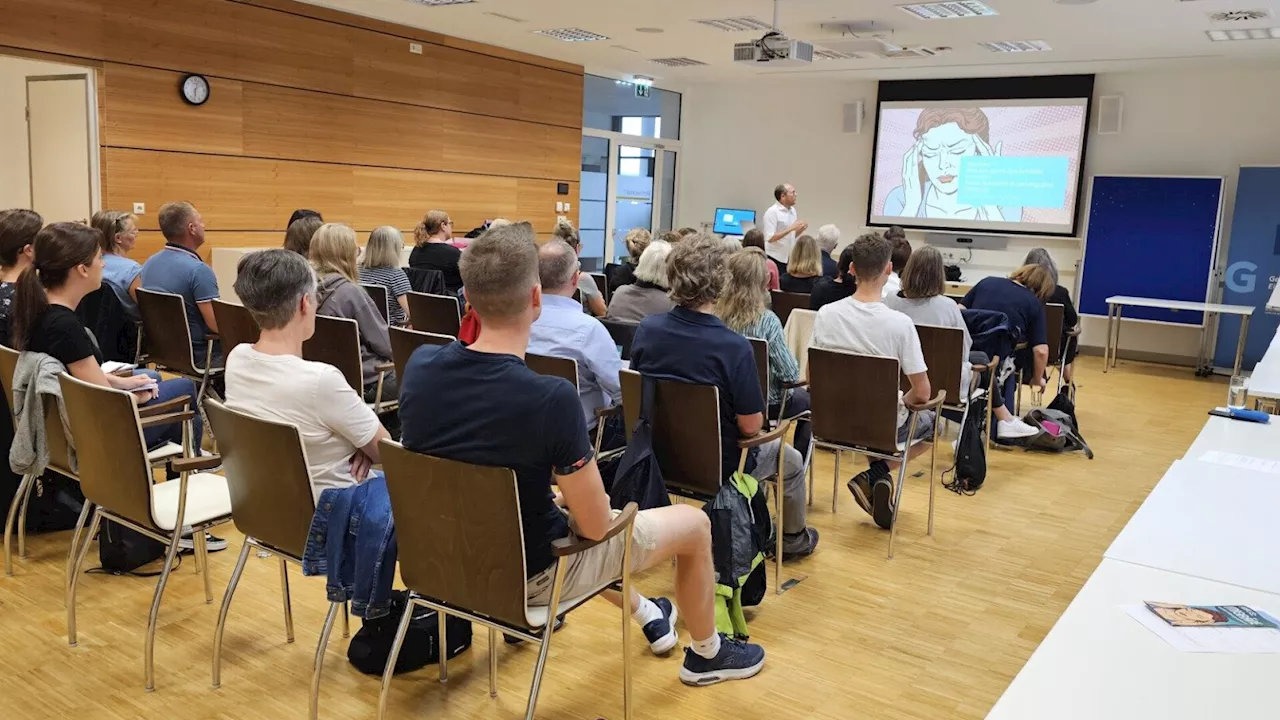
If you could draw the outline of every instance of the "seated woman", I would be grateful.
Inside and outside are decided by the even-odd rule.
[[[810,309],[815,311],[826,305],[851,296],[856,290],[857,285],[856,274],[853,268],[853,247],[851,242],[843,250],[837,262],[837,274],[836,278],[823,277],[815,284],[810,296]]]
[[[1064,308],[1064,321],[1060,341],[1063,354],[1063,379],[1069,383],[1073,378],[1073,364],[1077,351],[1077,339],[1070,336],[1070,332],[1079,324],[1080,318],[1070,296],[1069,290],[1059,283],[1059,276],[1056,264],[1047,250],[1043,248],[1036,248],[1029,252],[1024,262],[1025,265],[1039,265],[1049,272],[1055,284],[1054,290],[1047,300],[1045,304],[1061,304]],[[1059,358],[1050,358],[1049,362],[1057,362]]]
[[[360,283],[383,286],[387,292],[390,324],[402,327],[408,325],[409,315],[407,295],[411,290],[410,282],[400,264],[404,244],[401,232],[393,226],[384,226],[374,229],[370,235],[359,270]]]
[[[601,292],[598,287],[594,278],[588,272],[580,272],[578,280],[578,288],[583,308],[594,317],[602,317],[606,315],[607,309]],[[572,224],[565,220],[560,220],[554,232],[554,236],[563,240],[580,256],[582,251],[582,246],[579,234]]]
[[[436,270],[442,273],[447,293],[456,296],[463,286],[458,266],[462,251],[450,243],[453,237],[451,217],[443,211],[431,210],[425,215],[423,221],[414,229],[415,247],[409,257],[409,267]]]
[[[805,294],[811,294],[815,284],[822,276],[821,252],[816,240],[812,236],[804,235],[797,240],[790,253],[785,272],[780,279],[780,289],[785,292]]]
[[[104,269],[103,278],[105,284],[109,285],[119,299],[129,317],[135,320],[141,318],[135,296],[141,284],[141,265],[127,256],[136,243],[138,235],[135,215],[117,211],[100,211],[92,216],[90,225],[102,233]]]
[[[287,228],[283,248],[301,255],[304,259],[309,258],[311,240],[314,234],[325,222],[317,215],[304,215],[290,223]]]
[[[84,297],[101,286],[103,269],[101,232],[81,223],[54,223],[42,229],[34,238],[34,261],[22,273],[17,281],[12,322],[12,338],[17,351],[47,354],[63,364],[70,375],[79,380],[105,387],[130,391],[139,405],[170,401],[184,395],[190,397],[194,408],[196,389],[193,381],[183,378],[159,380],[158,374],[141,372],[131,376],[108,375],[101,370],[102,356],[96,344],[79,320],[76,309]],[[143,435],[148,447],[153,448],[168,442],[183,443],[182,423],[145,428]],[[202,437],[202,420],[198,411],[193,419],[192,447],[198,454]]]
[[[659,240],[651,243],[642,253],[634,272],[635,283],[620,286],[612,296],[605,319],[619,322],[638,323],[647,316],[669,311],[675,306],[669,296],[669,286],[666,264],[672,247],[669,243]]]
[[[606,268],[607,280],[611,294],[615,293],[621,287],[635,283],[636,279],[635,273],[643,253],[652,242],[653,238],[649,230],[642,228],[632,228],[625,237],[625,243],[630,256],[617,265]]]
[[[766,340],[769,359],[768,418],[776,418],[781,408],[790,416],[810,409],[810,395],[806,388],[785,389],[784,384],[797,382],[800,375],[799,364],[787,345],[783,327],[777,315],[768,307],[767,274],[764,254],[756,248],[745,248],[730,257],[727,264],[729,279],[724,291],[716,302],[715,313],[727,327],[745,337]],[[812,434],[810,423],[805,419],[795,424],[794,447],[807,458]],[[781,407],[786,397],[785,408]]]
[[[742,248],[755,247],[759,248],[762,252],[766,252],[764,232],[758,228],[752,228],[745,233],[741,241]],[[780,271],[775,261],[767,257],[766,253],[766,260],[769,276],[768,290],[773,291],[780,290]]]
[[[43,219],[37,212],[25,209],[0,210],[0,344],[13,347],[10,331],[17,280],[25,269],[32,264],[34,238],[43,226]]]
[[[392,353],[390,345],[388,325],[365,290],[359,286],[357,263],[358,248],[354,231],[345,224],[329,223],[322,226],[313,236],[310,249],[311,262],[319,279],[317,302],[317,314],[352,319],[358,323],[365,401],[372,402],[376,400],[379,376],[378,366],[391,362]],[[399,387],[394,371],[387,371],[383,378],[381,400],[386,401],[398,399]]]

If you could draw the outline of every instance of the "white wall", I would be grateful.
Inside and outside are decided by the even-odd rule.
[[[718,206],[754,208],[761,213],[772,203],[772,189],[779,182],[795,183],[799,196],[798,214],[814,228],[831,221],[841,227],[844,242],[857,236],[865,222],[872,151],[876,81],[767,78],[748,83],[692,85],[684,95],[681,172],[678,225],[701,226]],[[1280,164],[1280,134],[1273,128],[1280,109],[1280,87],[1273,69],[1243,66],[1222,67],[1193,71],[1099,74],[1095,93],[1125,97],[1123,134],[1099,136],[1091,128],[1085,174],[1183,174],[1227,176],[1227,199],[1223,243],[1228,237],[1237,170],[1241,164]],[[1040,244],[1054,253],[1066,283],[1074,284],[1080,245],[1076,240],[1011,238],[1006,251],[976,251],[971,262],[963,266],[966,280],[1006,272],[1020,264],[1027,250]],[[1166,356],[1195,357],[1199,330],[1131,322],[1125,324],[1121,348]],[[861,135],[842,133],[842,106],[857,99],[867,100],[868,115]],[[1103,343],[1105,319],[1087,319],[1083,344],[1099,346]]]
[[[0,208],[29,207],[31,201],[29,171],[28,134],[25,116],[26,104],[26,77],[32,76],[71,74],[81,69],[71,66],[0,56]]]

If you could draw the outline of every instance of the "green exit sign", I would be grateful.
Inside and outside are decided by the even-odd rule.
[[[651,86],[646,84],[635,84],[635,95],[639,98],[650,98]]]

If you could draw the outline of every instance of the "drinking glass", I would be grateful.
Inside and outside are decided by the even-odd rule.
[[[1230,381],[1228,399],[1227,404],[1229,408],[1236,409],[1242,409],[1246,407],[1248,391],[1248,377],[1241,375],[1234,375]]]

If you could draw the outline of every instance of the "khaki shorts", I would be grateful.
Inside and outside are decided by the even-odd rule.
[[[606,582],[620,579],[626,538],[623,532],[605,542],[568,558],[561,594],[562,600],[578,596],[593,591]],[[657,545],[656,523],[649,512],[638,512],[633,525],[631,557],[631,571],[636,571],[647,566],[650,558]],[[556,567],[555,563],[543,571],[527,580],[527,603],[532,606],[548,606],[551,601]],[[613,510],[614,517],[621,511]]]

